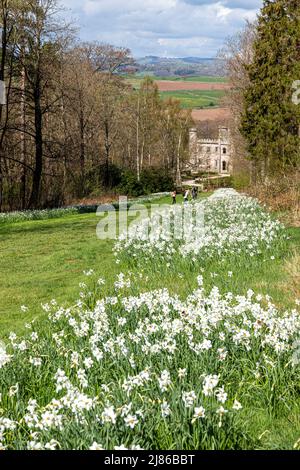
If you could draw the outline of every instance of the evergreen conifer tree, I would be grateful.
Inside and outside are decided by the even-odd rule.
[[[250,156],[257,169],[261,169],[264,176],[300,164],[299,143],[300,107],[293,103],[293,84],[296,80],[300,80],[300,5],[299,0],[264,0],[264,4],[258,19],[258,31],[257,38],[254,44],[254,54],[252,63],[248,68],[250,83],[244,94],[244,112],[242,118],[241,131],[247,141]]]

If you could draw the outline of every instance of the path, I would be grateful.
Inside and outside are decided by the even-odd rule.
[[[232,176],[227,174],[224,174],[216,176],[203,178],[197,178],[198,184],[195,179],[193,180],[187,180],[182,182],[182,185],[185,186],[189,186],[202,187],[203,183],[207,181],[213,180],[217,180],[221,178],[229,178]]]

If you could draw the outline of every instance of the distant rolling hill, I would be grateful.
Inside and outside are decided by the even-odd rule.
[[[223,77],[225,74],[223,61],[213,58],[186,57],[184,58],[172,58],[153,56],[147,56],[142,58],[136,59],[136,72],[142,74],[150,74],[161,77],[177,77],[200,76]]]
[[[126,78],[135,90],[139,90],[142,80],[146,76],[152,76],[158,87],[162,99],[174,98],[180,101],[183,109],[193,109],[193,117],[195,121],[218,120],[225,121],[228,117],[228,110],[221,108],[222,104],[222,99],[228,86],[229,86],[225,77],[225,70],[224,63],[218,59],[212,58],[187,57],[181,58],[170,58],[154,56],[149,56],[136,59],[136,66],[128,74],[124,74]]]

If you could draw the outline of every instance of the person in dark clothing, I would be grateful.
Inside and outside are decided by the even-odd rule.
[[[192,198],[194,202],[197,198],[198,196],[198,191],[196,187],[193,187],[192,192]]]
[[[173,205],[175,205],[177,201],[177,193],[175,189],[172,193]]]

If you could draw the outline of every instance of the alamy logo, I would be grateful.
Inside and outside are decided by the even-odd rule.
[[[6,103],[6,88],[5,83],[4,81],[0,81],[0,105],[5,105]]]
[[[296,340],[293,345],[293,349],[294,353],[293,352],[292,362],[294,366],[296,366],[300,364],[300,340]]]
[[[294,92],[292,96],[292,101],[295,105],[299,105],[300,103],[300,80],[295,80],[292,85],[292,90],[293,88]]]
[[[98,224],[96,230],[98,239],[105,240],[109,239],[116,240],[120,235],[123,239],[127,239],[135,238],[138,233],[140,240],[149,240],[162,234],[170,239],[181,240],[183,239],[187,241],[193,238],[193,233],[190,228],[192,223],[193,229],[198,231],[204,228],[204,206],[201,204],[189,204],[172,206],[161,204],[152,204],[149,206],[137,203],[129,205],[126,197],[121,197],[119,201],[118,210],[112,205],[103,205],[99,206],[96,215],[102,219]]]

